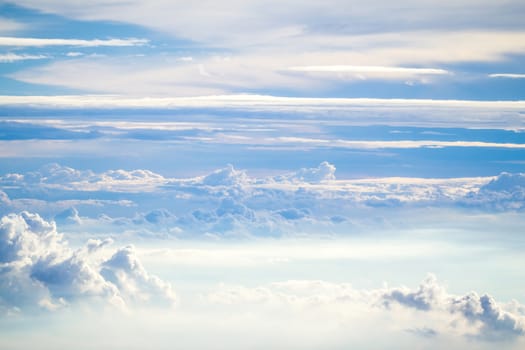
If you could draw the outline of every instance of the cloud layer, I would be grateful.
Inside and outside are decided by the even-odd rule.
[[[233,307],[237,305],[262,305],[267,308],[290,308],[304,314],[333,312],[337,310],[342,319],[349,317],[355,310],[372,315],[377,312],[384,313],[383,318],[388,318],[393,322],[399,322],[398,327],[407,327],[406,330],[418,336],[429,337],[440,337],[445,335],[466,336],[483,340],[511,340],[525,335],[525,315],[523,305],[515,303],[503,304],[497,302],[494,298],[487,294],[479,296],[475,291],[464,295],[449,294],[433,275],[429,275],[415,290],[406,287],[363,290],[353,288],[350,284],[337,284],[324,281],[294,280],[251,288],[247,287],[222,285],[208,296],[211,303],[223,303]]]
[[[57,221],[59,225],[78,229],[115,230],[164,237],[244,236],[275,236],[327,231],[321,227],[329,227],[331,232],[351,232],[383,227],[382,221],[376,221],[377,215],[394,220],[396,216],[416,211],[441,210],[458,210],[469,216],[481,211],[488,213],[521,213],[525,207],[525,186],[523,174],[504,173],[495,177],[436,179],[410,178],[393,178],[340,180],[336,179],[336,167],[327,161],[318,166],[266,177],[255,177],[230,165],[201,176],[186,178],[171,178],[146,170],[110,170],[102,173],[49,164],[36,171],[23,174],[11,173],[0,177],[2,212],[6,214],[12,211],[33,210]],[[423,221],[431,218],[424,214]],[[414,220],[404,219],[407,224]]]

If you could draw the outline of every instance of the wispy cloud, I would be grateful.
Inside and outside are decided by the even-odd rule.
[[[0,46],[27,47],[59,46],[71,46],[88,47],[109,46],[113,46],[117,47],[122,46],[136,46],[148,44],[148,40],[132,38],[128,39],[94,39],[90,40],[76,39],[48,38],[36,38],[14,37],[0,37]]]
[[[292,71],[305,72],[316,72],[339,73],[373,74],[382,75],[400,75],[404,76],[406,75],[410,76],[427,75],[446,75],[452,73],[444,69],[430,68],[419,68],[397,67],[375,66],[366,66],[344,65],[324,65],[322,66],[297,66],[288,68]]]
[[[12,53],[8,53],[6,54],[0,54],[0,62],[8,63],[13,62],[27,60],[33,60],[46,59],[50,57],[43,55],[16,54]]]
[[[490,74],[489,77],[492,78],[503,78],[520,79],[525,79],[525,74],[507,73],[496,73],[494,74]]]
[[[2,17],[0,17],[0,32],[1,34],[5,34],[15,32],[20,30],[26,28],[26,25],[20,22],[10,19]]]
[[[216,95],[192,97],[149,97],[139,98],[104,95],[74,95],[52,96],[0,96],[0,105],[23,106],[58,107],[88,108],[103,107],[135,108],[139,107],[152,108],[205,107],[243,107],[249,109],[256,109],[261,106],[266,107],[295,107],[306,106],[327,107],[364,106],[419,107],[482,108],[519,110],[525,108],[525,101],[489,101],[455,100],[409,99],[385,99],[363,98],[318,98],[284,97],[261,95],[242,94],[238,95]]]

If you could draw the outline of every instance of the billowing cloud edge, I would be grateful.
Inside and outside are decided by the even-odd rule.
[[[101,305],[109,305],[122,309],[132,305],[150,304],[174,305],[176,298],[170,284],[147,272],[138,258],[134,247],[130,245],[118,249],[102,255],[97,254],[112,243],[111,239],[98,240],[91,239],[82,247],[76,250],[71,249],[63,235],[57,232],[55,223],[44,220],[39,215],[23,211],[19,214],[10,214],[0,218],[0,312],[5,315],[12,315],[26,311],[46,310],[53,311],[80,302],[91,302]]]

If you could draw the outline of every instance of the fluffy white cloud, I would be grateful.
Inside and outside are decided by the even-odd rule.
[[[148,273],[142,265],[136,254],[134,247],[130,245],[118,250],[106,261],[102,265],[100,273],[106,280],[114,284],[125,299],[140,302],[144,302],[163,303],[167,305],[172,305],[175,299],[175,295],[171,288],[170,284],[163,281],[159,278]]]
[[[411,178],[337,179],[335,165],[323,161],[319,166],[271,176],[255,177],[230,165],[205,175],[188,178],[170,178],[145,170],[112,170],[101,173],[50,164],[37,171],[20,174],[8,174],[0,177],[0,185],[6,189],[2,197],[2,214],[18,210],[33,210],[56,220],[59,226],[81,231],[90,228],[98,232],[118,229],[130,235],[134,232],[140,235],[166,237],[190,237],[202,235],[243,235],[268,236],[317,232],[348,232],[373,227],[384,227],[399,214],[405,218],[399,222],[412,222],[404,215],[415,210],[460,211],[464,214],[473,215],[477,212],[520,213],[525,207],[523,174],[503,174],[493,177],[436,179]],[[376,220],[378,215],[389,219],[384,222]]]
[[[335,173],[336,169],[334,165],[324,161],[316,168],[303,168],[298,171],[294,173],[289,174],[275,177],[273,181],[278,182],[307,183],[321,183],[330,181],[335,180]]]
[[[207,296],[211,304],[227,304],[232,307],[244,304],[257,304],[272,307],[291,307],[306,315],[314,311],[337,312],[343,319],[352,315],[357,310],[367,314],[382,313],[382,317],[398,323],[408,331],[417,335],[454,334],[458,336],[466,336],[475,337],[480,340],[507,340],[525,335],[525,314],[516,303],[502,304],[497,302],[489,295],[480,296],[474,292],[459,296],[451,294],[430,274],[416,289],[405,288],[357,289],[348,284],[339,284],[322,281],[295,280],[256,287],[232,286],[222,285]]]
[[[5,185],[16,186],[47,188],[52,188],[73,191],[108,191],[121,192],[119,191],[132,192],[136,191],[145,192],[149,191],[167,182],[165,178],[160,175],[148,170],[137,169],[131,171],[121,170],[111,170],[101,173],[95,173],[89,170],[79,170],[69,167],[60,165],[56,163],[51,163],[42,167],[37,171],[24,174],[8,174],[0,178],[0,182]]]
[[[173,303],[175,296],[171,289],[170,285],[147,273],[135,255],[132,247],[127,247],[117,251],[110,259],[99,261],[92,255],[113,241],[89,240],[85,247],[77,250],[72,250],[61,234],[57,232],[55,224],[44,220],[37,214],[23,212],[18,215],[12,214],[2,217],[0,222],[0,308],[7,313],[41,308],[53,310],[83,300],[91,301],[98,300],[120,307],[125,307],[127,303],[142,302],[154,302],[158,299]]]

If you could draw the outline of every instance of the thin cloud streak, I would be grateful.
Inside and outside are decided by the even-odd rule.
[[[374,66],[364,66],[342,65],[330,65],[328,66],[300,66],[290,67],[289,69],[293,71],[308,72],[339,72],[362,73],[386,73],[422,75],[446,75],[452,73],[444,69],[428,68],[418,68],[396,67]]]
[[[260,107],[282,106],[295,107],[305,106],[328,107],[380,107],[439,107],[462,108],[482,108],[520,110],[525,108],[525,101],[484,101],[462,100],[406,99],[345,98],[320,98],[282,97],[263,95],[239,94],[241,95],[220,95],[189,97],[146,97],[138,98],[109,95],[73,95],[51,96],[0,96],[0,106],[22,106],[26,107],[33,106],[52,108],[172,108],[193,107],[197,108],[214,107],[242,107],[250,109]]]
[[[20,55],[18,54],[8,53],[6,54],[0,54],[0,62],[3,63],[9,63],[26,60],[33,60],[46,59],[50,57],[43,55],[30,55],[24,54]]]
[[[90,40],[76,39],[48,38],[34,38],[12,37],[0,37],[0,46],[29,47],[58,46],[69,46],[88,47],[111,46],[115,47],[130,46],[139,46],[147,44],[149,41],[145,39],[138,39],[134,38],[124,39],[94,39]]]
[[[506,73],[496,73],[494,74],[490,74],[489,77],[492,78],[503,78],[520,79],[525,79],[525,74]]]

